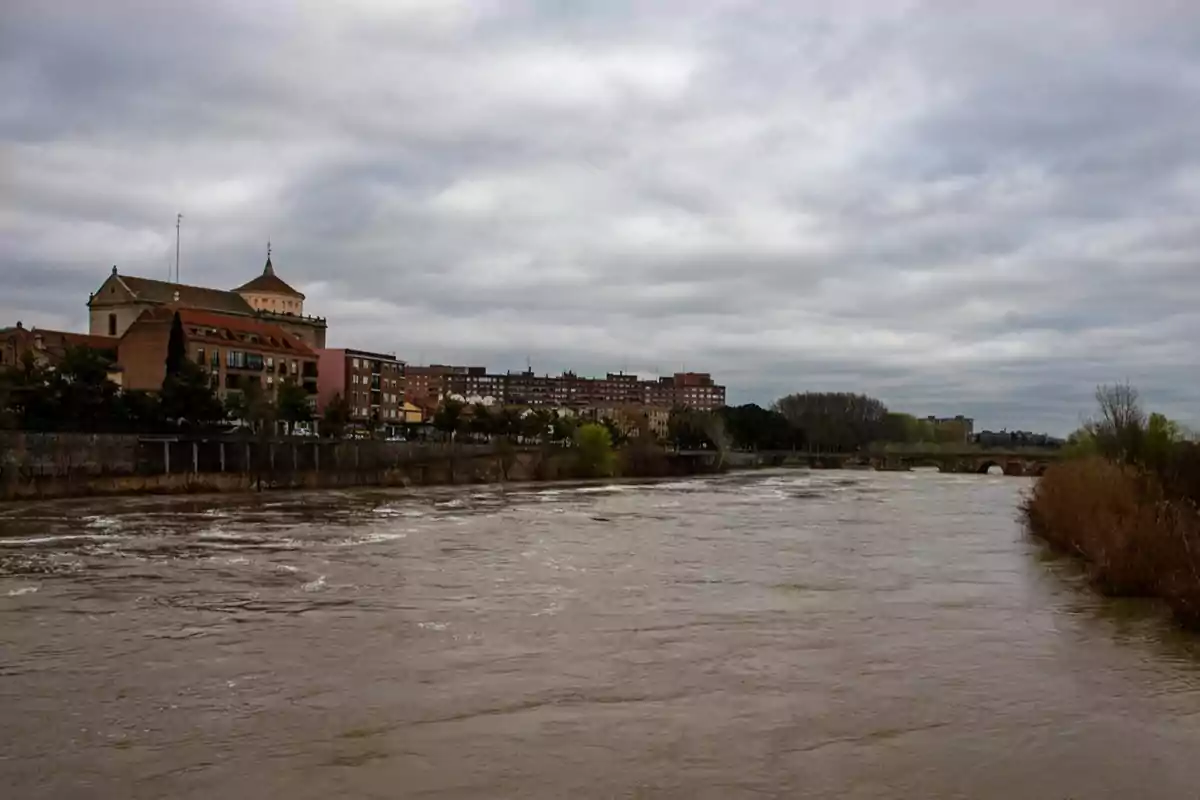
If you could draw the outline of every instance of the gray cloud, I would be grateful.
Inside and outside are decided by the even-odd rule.
[[[308,308],[329,317],[333,344],[392,349],[405,358],[580,371],[705,369],[729,383],[731,400],[764,402],[796,389],[861,389],[914,413],[973,413],[983,425],[1069,430],[1088,407],[1094,385],[1128,378],[1141,386],[1149,403],[1194,424],[1200,392],[1189,378],[1200,365],[1200,275],[1193,264],[1200,240],[1196,92],[1200,15],[1186,4],[1103,2],[1072,18],[1034,4],[768,2],[721,0],[658,3],[434,0],[191,4],[14,1],[0,27],[0,257],[9,289],[0,303],[5,319],[81,328],[86,298],[115,262],[129,273],[163,276],[173,252],[174,213],[184,212],[184,279],[233,287],[260,267],[268,237],[281,273],[309,295]]]

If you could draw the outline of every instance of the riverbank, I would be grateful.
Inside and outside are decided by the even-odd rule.
[[[1035,485],[1022,502],[1022,516],[1029,532],[1057,549],[1077,555],[1087,563],[1094,586],[1108,596],[1142,596],[1162,599],[1182,625],[1200,631],[1200,514],[1195,503],[1174,487],[1167,488],[1158,473],[1136,465],[1120,464],[1098,455],[1054,464]]]
[[[393,487],[552,481],[599,476],[593,465],[583,463],[578,448],[549,445],[517,446],[505,441],[490,444],[424,443],[282,439],[261,441],[208,438],[149,439],[136,437],[15,434],[0,438],[0,500],[48,499],[72,497],[171,494],[240,493],[257,491],[365,487]],[[661,448],[629,447],[617,449],[602,471],[605,477],[634,478],[679,477],[717,472],[724,468],[718,457],[665,453]]]

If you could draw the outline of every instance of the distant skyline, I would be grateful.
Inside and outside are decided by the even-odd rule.
[[[85,330],[85,300],[111,269],[165,280],[174,261],[176,213],[182,213],[182,282],[232,288],[262,270],[269,238],[277,272],[307,296],[305,310],[330,319],[329,345],[388,350],[409,361],[471,364],[554,373],[708,371],[729,388],[729,403],[768,402],[793,390],[860,390],[914,415],[974,416],[977,429],[1021,428],[1066,434],[1091,410],[1095,385],[1130,380],[1150,407],[1200,427],[1200,115],[1195,108],[1200,9],[1183,3],[1098,0],[1069,14],[1046,3],[860,2],[441,0],[154,3],[8,0],[0,29],[0,256],[5,282],[0,322]]]

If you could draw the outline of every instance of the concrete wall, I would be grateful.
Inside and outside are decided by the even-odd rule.
[[[148,304],[141,305],[132,304],[119,306],[93,306],[89,311],[89,333],[93,335],[109,336],[108,320],[110,314],[117,317],[116,336],[122,336],[144,311],[152,306]]]
[[[266,489],[306,489],[364,486],[408,486],[567,479],[573,477],[577,453],[570,448],[408,443],[298,438],[264,441],[228,438],[154,439],[133,436],[0,433],[0,499],[28,499],[117,494],[246,491]],[[718,470],[709,453],[702,457],[619,450],[620,473],[627,477],[680,476]]]
[[[266,441],[226,438],[175,439],[104,435],[0,433],[0,499],[45,498],[108,494],[210,491],[239,491],[270,488],[310,488],[352,486],[388,486],[494,482],[513,480],[537,480],[567,477],[574,454],[557,448],[523,448],[464,445],[322,440],[301,437]]]
[[[121,336],[146,309],[150,308],[151,304],[137,302],[133,295],[128,292],[117,276],[109,275],[91,298],[89,305],[89,334],[107,336],[112,335]],[[115,335],[109,331],[109,318],[110,314],[115,315],[117,322]]]

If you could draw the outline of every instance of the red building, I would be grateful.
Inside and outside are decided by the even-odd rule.
[[[93,350],[111,362],[116,363],[118,339],[114,337],[93,335],[39,328],[26,328],[19,322],[13,327],[0,329],[0,367],[10,367],[20,365],[27,354],[31,354],[39,366],[56,366],[70,349],[81,347]]]
[[[339,395],[348,401],[352,421],[364,425],[371,421],[384,424],[398,424],[404,421],[405,379],[405,364],[394,355],[346,348],[326,348],[319,351],[318,406],[324,409]]]
[[[219,396],[256,386],[272,399],[281,384],[290,381],[302,387],[316,398],[318,375],[318,355],[307,344],[278,326],[255,318],[180,307],[178,313],[182,323],[187,356],[208,371]],[[124,389],[157,390],[161,388],[165,375],[167,349],[176,308],[160,307],[144,312],[125,332],[118,343],[118,361],[124,372]]]

